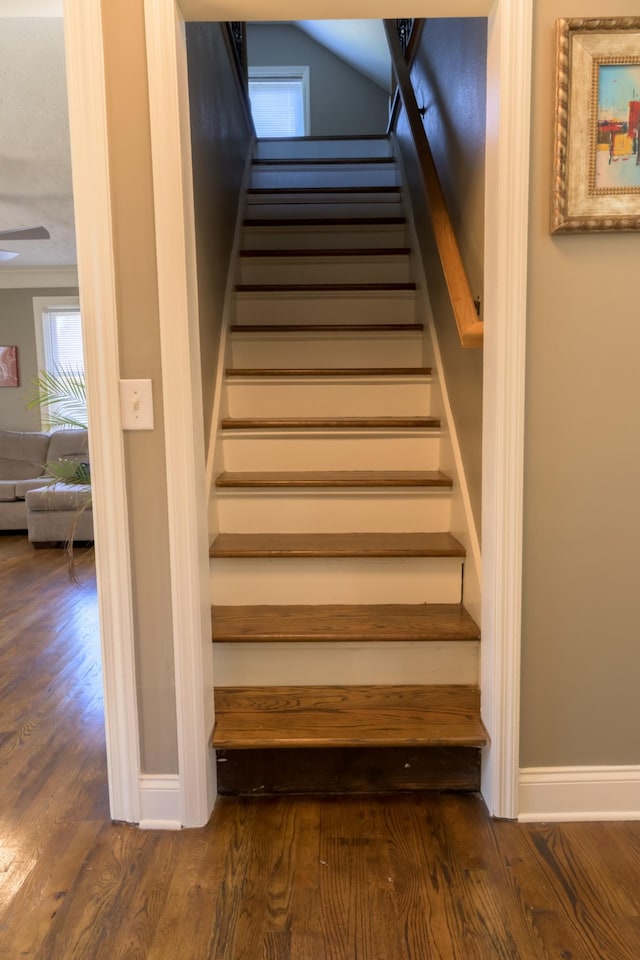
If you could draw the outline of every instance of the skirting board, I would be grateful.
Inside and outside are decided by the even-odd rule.
[[[640,766],[623,766],[525,768],[520,770],[519,785],[519,822],[550,821],[571,821],[640,820]]]
[[[180,813],[180,780],[178,775],[141,775],[139,779],[140,817],[139,827],[143,829],[166,830],[182,830],[182,825]]]

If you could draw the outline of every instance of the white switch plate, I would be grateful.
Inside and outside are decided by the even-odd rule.
[[[152,381],[148,379],[122,379],[120,383],[120,393],[122,426],[123,430],[152,430],[154,427]]]

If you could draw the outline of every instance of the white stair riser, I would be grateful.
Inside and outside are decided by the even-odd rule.
[[[399,198],[390,200],[382,197],[377,200],[366,200],[336,199],[331,202],[315,201],[288,200],[281,202],[252,202],[247,204],[245,215],[248,220],[261,219],[301,219],[314,218],[318,219],[335,218],[349,219],[354,218],[395,218],[404,215]]]
[[[394,366],[422,366],[422,335],[406,333],[400,335],[339,334],[333,337],[322,335],[305,334],[301,336],[257,334],[238,334],[232,336],[232,361],[234,366],[255,368],[282,367],[296,368],[317,366],[324,367],[335,365],[355,367]]]
[[[346,248],[407,246],[407,230],[404,224],[390,224],[388,225],[377,225],[373,231],[370,226],[348,225],[330,226],[304,225],[282,226],[266,226],[245,227],[243,231],[243,249],[255,249]]]
[[[211,562],[211,600],[213,604],[228,605],[261,604],[348,604],[405,603],[409,604],[432,603],[459,603],[461,598],[461,560],[456,558],[218,558]]]
[[[326,140],[306,138],[300,139],[265,139],[256,141],[255,157],[259,159],[302,157],[303,158],[343,158],[369,156],[383,157],[392,156],[391,142],[385,138],[369,139],[364,142],[360,139],[330,139]]]
[[[227,471],[310,470],[437,470],[439,463],[439,431],[429,434],[422,432],[409,436],[371,431],[367,434],[348,431],[337,432],[267,431],[223,431],[224,466]]]
[[[220,532],[255,533],[371,532],[448,532],[450,524],[450,496],[443,492],[412,492],[373,493],[356,488],[349,491],[270,492],[219,490],[217,494],[220,528]]]
[[[240,292],[236,299],[236,323],[241,324],[312,324],[325,323],[340,324],[391,323],[398,324],[415,323],[416,299],[413,291],[354,291],[337,293],[329,291],[289,292]],[[346,334],[338,333],[332,335],[338,344]]]
[[[276,164],[272,167],[258,166],[253,168],[251,176],[251,188],[329,187],[336,186],[342,187],[353,186],[400,186],[400,177],[394,163],[372,164],[300,164]]]
[[[216,686],[321,685],[398,684],[477,684],[479,674],[479,649],[476,641],[455,641],[451,642],[340,643],[217,643],[213,644],[214,678]]]
[[[427,377],[407,379],[397,378],[368,378],[363,376],[352,380],[328,378],[267,378],[261,379],[229,378],[226,385],[229,415],[233,417],[270,416],[291,416],[294,410],[296,416],[427,416],[430,410],[431,383]]]
[[[313,258],[297,257],[240,258],[240,283],[262,284],[279,283],[399,283],[411,281],[411,266],[409,256],[389,256],[351,257],[346,254],[339,256],[326,256]]]

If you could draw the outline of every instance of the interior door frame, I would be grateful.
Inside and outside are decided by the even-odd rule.
[[[514,819],[518,812],[524,402],[531,76],[533,0],[430,0],[429,9],[410,10],[420,16],[488,16],[489,28],[487,104],[484,393],[483,406],[483,557],[482,676],[483,718],[492,742],[483,761],[482,792],[491,815]],[[83,307],[101,318],[90,330],[87,354],[90,432],[106,439],[108,456],[92,450],[98,534],[98,580],[102,618],[106,728],[112,817],[135,822],[139,816],[139,769],[135,661],[122,436],[117,399],[118,358],[110,208],[110,191],[99,0],[64,0],[80,286]],[[212,721],[211,649],[203,612],[207,607],[207,561],[197,529],[202,509],[192,498],[200,456],[192,427],[184,434],[185,418],[197,408],[198,388],[193,379],[173,375],[165,384],[165,430],[188,459],[186,468],[173,474],[168,505],[173,598],[188,621],[180,625],[174,607],[174,647],[179,755],[179,815],[183,826],[205,823],[215,799],[211,752],[204,734]],[[182,19],[230,19],[229,10],[210,0],[145,0],[158,264],[164,265],[158,292],[162,357],[194,333],[194,232],[184,202],[191,190],[185,134],[185,70]],[[323,0],[275,0],[269,14],[274,19],[338,15]],[[389,6],[381,0],[365,5],[354,0],[340,15],[385,17]],[[234,18],[250,20],[262,17],[253,0],[235,0]],[[194,344],[180,352],[182,369],[191,368]],[[95,138],[80,139],[81,123],[87,123]]]

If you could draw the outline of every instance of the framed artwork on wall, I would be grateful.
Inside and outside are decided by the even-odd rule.
[[[555,133],[552,233],[640,230],[640,17],[561,19],[557,21]]]
[[[19,386],[17,351],[17,346],[0,346],[0,387],[15,387]]]

